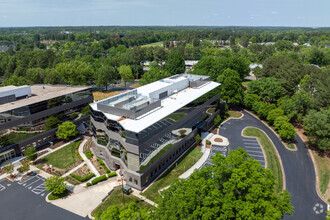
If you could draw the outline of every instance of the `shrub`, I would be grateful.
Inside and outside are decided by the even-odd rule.
[[[295,136],[296,134],[296,132],[293,125],[292,124],[288,122],[283,122],[285,123],[282,123],[279,130],[278,131],[279,134],[281,138],[285,140],[289,140]]]
[[[78,149],[80,144],[81,144],[81,141],[78,141],[75,147],[76,151]]]
[[[83,159],[77,150],[76,152],[75,152],[77,157],[82,161],[83,161]]]
[[[50,200],[54,200],[65,197],[66,196],[70,193],[69,192],[66,188],[63,193],[59,194],[54,194],[52,193],[48,195],[48,199]]]
[[[72,120],[76,119],[79,115],[78,113],[74,113],[70,115],[70,119]]]
[[[93,156],[93,152],[92,154],[91,150],[87,149],[89,150],[84,151],[84,153],[88,159],[91,159]]]
[[[211,141],[207,140],[206,139],[206,144],[209,145],[211,144]]]
[[[81,182],[83,182],[87,181],[96,175],[93,173],[92,173],[88,175],[83,177],[73,174],[69,174],[72,175],[70,176]]]
[[[201,140],[201,137],[198,133],[195,138],[195,140],[198,144]]]
[[[89,182],[87,182],[86,185],[88,187],[93,185]]]
[[[214,119],[213,123],[214,121],[214,125],[216,125],[220,124],[222,120],[220,115],[217,115]]]
[[[108,168],[101,159],[98,158],[97,160],[102,167],[103,165],[103,167],[106,172],[106,173],[110,173],[110,170]]]
[[[109,178],[117,176],[117,173],[116,172],[112,172],[112,173],[107,174],[108,179]]]
[[[279,130],[280,129],[282,124],[290,121],[289,120],[286,116],[280,116],[275,119],[274,124],[275,130]]]
[[[30,168],[30,166],[28,162],[22,162],[22,166],[18,168],[18,171],[21,172],[25,172],[29,170]]]
[[[50,176],[52,177],[48,177],[45,181],[46,190],[52,192],[52,194],[59,195],[59,196],[63,194],[64,193],[66,189],[65,178],[57,176]]]
[[[268,113],[267,120],[268,120],[270,124],[274,124],[274,122],[276,119],[277,118],[280,116],[284,116],[284,111],[282,109],[276,108],[272,110]]]
[[[245,106],[250,109],[253,107],[254,103],[258,102],[260,101],[260,97],[258,95],[254,94],[246,94],[244,95],[244,99],[243,101]]]
[[[91,184],[94,185],[100,182],[107,180],[107,176],[105,175],[101,175],[103,176],[96,177],[96,178],[92,180]]]

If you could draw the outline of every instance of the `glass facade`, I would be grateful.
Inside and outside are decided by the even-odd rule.
[[[4,124],[10,121],[14,121],[18,119],[21,119],[27,116],[28,116],[59,106],[67,104],[71,102],[82,100],[91,97],[92,95],[91,91],[89,89],[85,90],[61,96],[51,99],[35,103],[22,107],[0,113],[0,124]]]

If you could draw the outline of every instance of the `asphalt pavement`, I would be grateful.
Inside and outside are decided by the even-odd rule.
[[[291,203],[294,208],[294,214],[291,216],[286,216],[282,219],[289,220],[293,219],[298,220],[307,219],[316,220],[320,219],[324,220],[326,215],[327,204],[320,199],[316,191],[315,184],[315,175],[314,166],[309,154],[307,148],[301,139],[297,136],[295,140],[298,150],[294,151],[287,150],[277,136],[265,125],[259,120],[244,111],[241,112],[244,113],[244,117],[240,119],[231,119],[224,124],[220,129],[220,135],[227,137],[230,143],[229,150],[235,149],[239,147],[250,150],[254,148],[247,148],[247,146],[254,147],[245,138],[241,136],[241,133],[244,128],[250,126],[256,127],[264,131],[272,140],[281,158],[284,170],[286,181],[286,188],[291,194]],[[252,152],[248,153],[253,156]]]
[[[41,176],[35,175],[19,182],[12,182],[5,179],[0,179],[0,219],[13,220],[57,220],[61,219],[65,220],[67,219],[74,220],[89,219],[87,218],[83,218],[70,212],[65,210],[46,202],[45,197],[50,193],[45,190],[44,180]]]

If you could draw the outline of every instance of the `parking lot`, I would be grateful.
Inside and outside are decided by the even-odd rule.
[[[23,219],[26,220],[49,220],[68,219],[73,220],[84,219],[84,218],[46,202],[45,197],[49,194],[45,189],[44,180],[45,179],[38,175],[34,175],[26,178],[21,181],[17,182],[12,182],[6,179],[0,179],[0,204],[1,210],[0,215],[0,219],[13,220]]]
[[[45,182],[44,184],[45,178],[42,177],[38,175],[32,175],[16,183],[29,190],[33,193],[37,195],[44,196],[48,194],[47,190],[46,192]]]

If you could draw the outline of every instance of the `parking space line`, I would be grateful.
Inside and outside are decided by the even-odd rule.
[[[246,143],[244,142],[245,145],[259,145],[257,142],[253,143]]]
[[[246,150],[249,154],[249,152],[258,153],[262,153],[262,151],[258,151]]]
[[[38,195],[39,194],[45,191],[46,189],[45,183],[44,182],[30,191],[32,191],[32,192]]]
[[[249,146],[245,146],[245,148],[255,148],[253,149],[257,148],[260,149],[260,146],[254,146],[256,147]]]
[[[32,183],[29,184],[25,186],[26,188],[39,181],[43,179],[39,178],[36,176],[37,180],[32,182]]]
[[[254,139],[243,139],[243,141],[257,141]]]
[[[255,157],[262,157],[263,159],[263,155],[254,155],[250,154],[250,156]]]
[[[29,177],[24,179],[18,182],[19,185],[21,185],[27,182],[37,176],[31,176]]]

